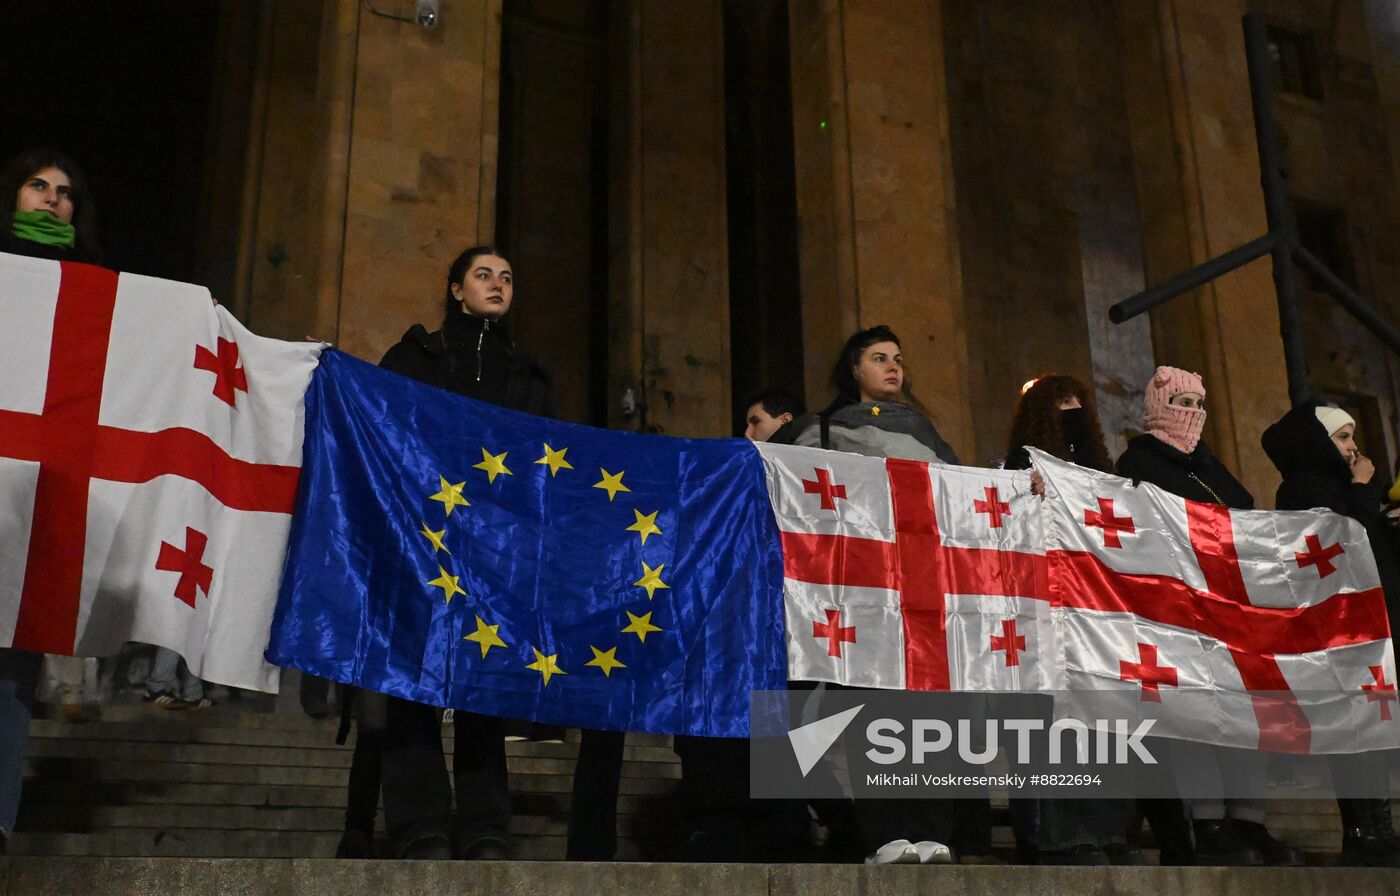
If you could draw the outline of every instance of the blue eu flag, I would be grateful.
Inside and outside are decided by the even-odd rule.
[[[608,431],[554,421],[473,401],[390,373],[335,351],[326,351],[307,391],[304,461],[297,510],[267,657],[275,664],[420,702],[568,726],[713,736],[747,735],[749,690],[784,688],[786,679],[781,551],[759,453],[740,439],[693,440]]]

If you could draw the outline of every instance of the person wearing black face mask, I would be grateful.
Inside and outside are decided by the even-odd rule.
[[[1100,430],[1097,412],[1092,395],[1084,384],[1069,376],[1053,375],[1038,379],[1023,393],[1014,414],[1008,448],[1003,467],[1010,470],[1029,469],[1031,465],[1026,446],[1032,446],[1079,465],[1104,472],[1112,472],[1112,467]]]
[[[1013,811],[1023,854],[1031,852],[1027,840],[1034,842],[1035,860],[1042,864],[1104,865],[1140,863],[1137,853],[1126,846],[1126,833],[1132,806],[1130,801],[1121,799],[1045,799],[1014,802]],[[1070,376],[1054,375],[1040,378],[1023,392],[1014,414],[1004,469],[1030,469],[1029,445],[1079,465],[1103,472],[1112,472],[1091,390]]]

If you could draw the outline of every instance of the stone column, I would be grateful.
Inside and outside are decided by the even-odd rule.
[[[940,4],[933,0],[790,0],[794,122],[807,398],[817,407],[830,397],[829,371],[845,338],[857,328],[886,323],[900,335],[916,392],[932,411],[937,424],[957,450],[971,459],[973,441],[965,375],[967,352],[959,266]]]
[[[1266,228],[1240,20],[1247,5],[1241,0],[1117,0],[1119,37],[1143,231],[1145,279],[1154,284],[1262,235]],[[1156,361],[1199,371],[1209,391],[1206,439],[1224,463],[1239,475],[1261,506],[1271,506],[1278,477],[1258,442],[1263,429],[1289,408],[1278,315],[1268,259],[1255,262],[1161,307],[1151,315]]]
[[[492,238],[494,215],[501,0],[466,0],[444,3],[439,27],[431,32],[372,14],[357,0],[323,0],[319,7],[299,12],[284,4],[266,3],[245,196],[244,236],[234,305],[257,332],[288,339],[310,335],[334,341],[346,351],[375,361],[414,322],[435,326],[441,319],[445,272],[457,251]]]
[[[611,266],[610,271],[610,424],[635,427],[644,412],[646,429],[681,436],[709,437],[730,435],[730,385],[722,9],[721,0],[617,0],[610,9],[613,98],[610,112],[613,179],[610,189]],[[644,411],[625,415],[620,398],[626,389],[645,404]]]

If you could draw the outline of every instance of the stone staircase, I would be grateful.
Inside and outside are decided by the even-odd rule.
[[[311,721],[293,706],[267,706],[257,698],[197,711],[169,711],[142,704],[103,707],[101,720],[78,723],[36,719],[32,726],[24,796],[16,831],[9,843],[10,856],[68,856],[332,858],[343,827],[347,775],[353,749],[334,744],[338,720]],[[515,811],[511,829],[518,841],[517,855],[524,859],[563,859],[577,735],[570,731],[571,742],[560,744],[518,742],[507,745]],[[664,736],[629,736],[619,797],[619,858],[640,859],[657,854],[666,825],[658,823],[679,780],[679,762]],[[444,748],[451,766],[451,727],[445,726]]]
[[[78,723],[36,719],[32,729],[23,806],[8,852],[13,856],[332,858],[343,826],[346,780],[352,749],[334,744],[337,720],[314,721],[302,715],[288,687],[280,699],[251,695],[204,710],[173,712],[138,703],[103,706],[100,720]],[[681,768],[666,736],[629,735],[619,803],[619,859],[658,860],[675,858],[680,838],[674,803]],[[514,742],[508,746],[518,858],[539,860],[563,860],[578,732],[563,744]],[[1339,822],[1334,801],[1274,801],[1270,826],[1278,837],[1305,850],[1315,865],[1333,862],[1340,847]],[[994,848],[1011,858],[1011,830],[1002,822],[994,831]],[[444,748],[451,762],[451,727],[445,726]]]

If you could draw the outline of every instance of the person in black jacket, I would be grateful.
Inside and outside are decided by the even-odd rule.
[[[1012,808],[1017,837],[1023,856],[1029,853],[1033,841],[1035,861],[1041,864],[1102,865],[1141,863],[1141,856],[1128,848],[1126,834],[1133,804],[1127,799],[1066,799],[1014,800]],[[1112,471],[1092,390],[1071,376],[1053,375],[1039,378],[1019,399],[1014,415],[1003,468],[1010,470],[1030,469],[1029,445],[1084,467],[1104,472]],[[1047,728],[1052,715],[1050,701],[1046,699]]]
[[[1394,536],[1382,515],[1383,485],[1376,480],[1374,464],[1361,453],[1354,440],[1356,426],[1353,418],[1342,410],[1312,399],[1294,408],[1266,430],[1261,440],[1265,451],[1284,478],[1275,496],[1278,510],[1325,508],[1356,520],[1366,528],[1383,590],[1392,633],[1397,629],[1397,607],[1400,603],[1400,569],[1395,560]],[[1389,799],[1338,799],[1344,829],[1343,863],[1350,865],[1400,867],[1400,840],[1395,833]],[[1381,793],[1389,788],[1384,754],[1362,754],[1334,759],[1333,776],[1350,774],[1375,783]]]
[[[441,727],[437,708],[396,698],[387,698],[383,744],[382,779],[385,818],[394,855],[400,858],[447,858],[499,859],[508,857],[511,799],[508,786],[503,719],[457,710],[454,714],[455,736],[456,832],[449,836],[448,821],[452,795],[441,749]],[[541,368],[512,342],[501,320],[513,303],[513,273],[507,260],[490,246],[467,248],[454,261],[448,272],[444,324],[434,332],[416,324],[383,357],[380,367],[471,398],[530,413],[548,415],[551,410],[549,380]]]
[[[1133,479],[1135,484],[1147,482],[1190,501],[1225,505],[1234,509],[1254,509],[1254,497],[1214,455],[1200,438],[1206,421],[1205,388],[1199,375],[1175,367],[1159,366],[1146,387],[1144,433],[1132,440],[1117,466],[1118,475]],[[1302,853],[1272,837],[1265,825],[1266,811],[1263,799],[1187,799],[1195,838],[1195,862],[1208,865],[1301,865]],[[1199,782],[1204,775],[1214,774],[1223,794],[1226,780],[1243,792],[1262,792],[1265,785],[1265,765],[1250,751],[1208,747],[1179,740],[1171,744],[1176,774]]]

